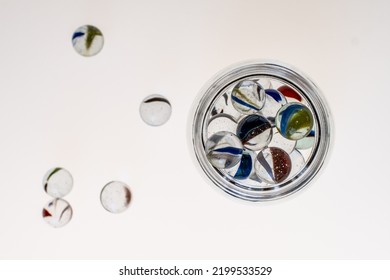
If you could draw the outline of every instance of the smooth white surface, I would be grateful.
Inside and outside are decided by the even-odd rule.
[[[351,259],[390,258],[390,206],[388,125],[390,56],[389,16],[390,1],[90,1],[27,1],[0,1],[0,125],[2,129],[0,140],[0,220],[2,225],[0,235],[0,258],[105,258],[158,259],[173,258],[222,259],[265,258],[271,259],[324,258]],[[254,58],[276,59],[293,65],[310,76],[324,92],[333,114],[336,132],[335,145],[328,166],[320,178],[306,190],[292,197],[274,203],[254,204],[239,201],[229,197],[203,179],[190,154],[188,120],[199,90],[216,72],[235,62]],[[74,213],[72,221],[65,228],[53,229],[46,225],[41,216],[42,207],[50,199],[42,189],[41,182],[46,170],[56,166],[64,166],[75,177],[73,190],[65,199],[71,203]],[[133,196],[130,208],[122,214],[112,215],[101,207],[99,197],[100,189],[110,180],[120,180],[130,185]],[[74,52],[71,42],[72,32],[82,24],[93,24],[105,35],[105,47],[96,57],[84,58]],[[138,109],[140,103],[148,94],[161,93],[170,100],[173,110],[169,122],[160,127],[150,127],[141,120]]]

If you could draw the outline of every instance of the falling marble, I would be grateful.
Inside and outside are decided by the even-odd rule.
[[[276,114],[280,109],[281,107],[287,103],[286,98],[278,91],[274,89],[267,89],[265,90],[266,96],[266,101],[264,106],[261,110],[260,113],[267,118],[274,118]]]
[[[280,183],[287,179],[291,171],[292,165],[291,160],[289,156],[286,152],[279,148],[273,147],[262,149],[258,154],[255,163],[255,171],[257,176],[263,181],[272,184],[276,183]]]
[[[212,136],[214,134],[221,131],[225,131],[233,133],[235,133],[237,129],[237,124],[235,120],[232,116],[225,114],[222,114],[224,113],[213,116],[209,121],[207,127],[207,136],[208,138]]]
[[[273,136],[271,141],[268,146],[271,147],[275,147],[279,148],[283,150],[289,154],[295,149],[297,141],[293,140],[290,140],[282,136],[280,133],[276,132],[275,132]]]
[[[238,163],[241,159],[243,151],[243,147],[241,141],[233,133],[225,131],[221,131],[214,134],[207,140],[205,147],[205,152],[208,159],[211,164],[215,167],[220,169],[224,169],[231,168]]]
[[[297,141],[296,148],[302,150],[304,150],[309,149],[313,147],[315,142],[315,129],[311,130],[307,136]]]
[[[235,179],[239,180],[243,180],[246,179],[253,173],[254,169],[254,163],[256,159],[256,153],[250,150],[248,150],[244,149],[242,155],[240,162],[232,168],[228,170],[227,169],[227,173]]]
[[[63,197],[69,193],[72,189],[73,185],[73,178],[70,172],[62,167],[56,167],[49,170],[45,175],[43,179],[43,187],[46,193],[54,198],[59,198]]]
[[[112,181],[105,185],[102,190],[100,196],[100,200],[103,207],[105,209],[109,212],[114,213],[121,213],[125,211],[129,207],[131,200],[132,196],[128,185],[122,182],[116,181]]]
[[[245,117],[238,123],[237,127],[237,131],[236,135],[241,139],[242,143],[247,149],[254,150],[259,150],[267,146],[270,142],[272,138],[272,127],[270,122],[264,117],[259,115],[254,114]]]
[[[85,25],[78,28],[73,34],[72,38],[72,42],[73,46],[77,53],[83,56],[88,57],[93,56],[99,53],[103,47],[104,43],[103,33],[97,28],[93,26],[89,25]]]
[[[314,121],[313,116],[309,108],[304,105],[300,103],[288,103],[279,110],[276,116],[275,121],[276,126],[278,130],[282,135],[288,139],[293,140],[299,140],[307,136],[310,132],[313,127]]]
[[[171,115],[172,108],[170,103],[164,96],[160,95],[150,95],[143,100],[140,106],[140,115],[143,121],[147,124],[153,126],[159,126],[165,124],[169,119]]]
[[[246,80],[238,83],[233,89],[231,95],[233,107],[240,113],[249,115],[257,112],[264,106],[265,100],[265,92],[263,88],[259,83],[255,81]]]
[[[56,198],[51,201],[47,203],[47,205],[43,208],[42,215],[44,220],[51,226],[55,228],[58,228],[66,225],[72,218],[73,212],[72,208],[68,202],[64,200],[59,198]]]

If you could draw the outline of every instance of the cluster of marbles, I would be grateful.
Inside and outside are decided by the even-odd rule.
[[[49,170],[45,175],[43,179],[43,187],[45,192],[53,198],[44,207],[42,211],[42,217],[49,225],[55,228],[62,227],[69,223],[73,215],[73,211],[71,206],[66,200],[62,199],[65,195],[69,194],[73,187],[73,177],[69,171],[61,167],[56,167]],[[90,25],[83,25],[76,29],[72,36],[72,44],[75,51],[82,56],[87,57],[94,56],[102,50],[104,43],[104,38],[102,33],[97,27]],[[112,181],[105,185],[100,194],[100,200],[103,208],[112,213],[120,213],[125,211],[129,206],[132,196],[129,187],[124,183],[117,181]],[[152,126],[158,126],[164,124],[169,118],[171,114],[171,105],[167,99],[159,95],[150,95],[141,104],[140,109],[140,113],[143,120],[148,124]]]
[[[211,165],[232,180],[239,181],[244,185],[249,187],[268,186],[283,183],[298,175],[303,170],[316,142],[315,121],[311,108],[306,99],[292,86],[276,78],[259,76],[242,80],[231,85],[216,98],[212,104],[204,135],[205,153]]]
[[[42,214],[43,219],[51,226],[55,228],[59,228],[64,226],[69,223],[73,215],[73,211],[71,206],[67,201],[62,198],[72,190],[73,186],[73,177],[69,171],[61,167],[56,167],[49,170],[45,175],[43,179],[43,187],[45,192],[54,198],[47,203],[46,204],[43,209]],[[117,181],[111,181],[102,188],[100,195],[100,202],[104,209],[111,213],[122,213],[129,207],[132,196],[129,186],[123,182]]]
[[[61,198],[66,195],[72,190],[73,186],[73,177],[69,171],[61,167],[56,167],[49,170],[45,175],[43,179],[43,185],[44,191],[54,199],[48,202],[44,207],[42,212],[42,216],[45,221],[52,227],[57,228],[64,226],[69,223],[72,218],[73,212],[71,205],[67,201]]]

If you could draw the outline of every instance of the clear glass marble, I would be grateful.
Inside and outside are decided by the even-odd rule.
[[[43,209],[42,214],[43,219],[51,226],[55,228],[63,227],[64,226],[69,223],[72,218],[73,212],[72,208],[68,202],[64,200],[59,198],[55,198],[47,203]]]
[[[214,184],[229,194],[248,201],[267,201],[281,198],[296,192],[310,183],[324,165],[331,145],[332,127],[329,109],[319,90],[309,78],[292,67],[284,64],[267,61],[253,61],[230,67],[213,78],[202,90],[194,118],[192,137],[195,154],[202,170]],[[242,88],[249,80],[252,84],[245,89],[252,89],[245,92]],[[217,145],[223,137],[230,139],[220,146]]]
[[[289,154],[295,149],[297,141],[291,140],[284,137],[279,133],[277,132],[276,131],[273,135],[272,140],[268,145],[268,147],[275,147],[279,148],[283,150]]]
[[[315,143],[315,129],[312,129],[305,137],[297,141],[296,146],[297,149],[304,150],[309,149],[313,147]]]
[[[214,134],[218,132],[225,131],[235,134],[237,129],[237,123],[233,117],[227,114],[221,113],[222,114],[218,114],[211,117],[208,124],[207,138],[211,137]]]
[[[232,103],[231,96],[231,92],[233,88],[232,86],[231,88],[226,91],[215,103],[210,113],[212,117],[213,116],[220,114],[225,114],[231,116],[236,122],[240,118],[242,114],[235,109]]]
[[[45,175],[43,179],[43,187],[46,193],[54,198],[59,198],[63,197],[69,193],[72,189],[73,185],[73,177],[69,171],[61,167],[56,167],[49,170]]]
[[[164,96],[160,95],[150,95],[143,100],[140,106],[140,115],[143,121],[149,125],[154,126],[159,126],[165,124],[169,119],[171,115],[172,108],[170,103]]]
[[[112,181],[105,185],[102,190],[100,196],[100,200],[103,207],[105,209],[109,212],[114,213],[121,213],[125,211],[129,207],[132,197],[130,189],[128,185],[122,182],[116,181]]]
[[[305,159],[301,153],[300,154],[299,150],[293,150],[289,155],[291,159],[292,164],[291,171],[289,177],[290,178],[294,177],[295,176],[304,169],[306,163]]]
[[[74,48],[76,52],[83,56],[88,57],[93,56],[99,53],[102,49],[104,44],[104,40],[102,32],[97,28],[91,25],[84,25],[77,28],[73,34],[72,39],[72,43]]]

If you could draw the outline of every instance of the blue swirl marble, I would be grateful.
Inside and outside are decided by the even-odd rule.
[[[257,112],[264,106],[265,100],[265,92],[262,86],[256,81],[246,80],[247,81],[242,81],[237,84],[233,89],[231,94],[231,98],[233,106],[237,111],[243,114],[252,114]]]
[[[235,179],[243,180],[249,177],[253,169],[254,161],[251,155],[246,151],[244,151],[242,155],[241,161],[237,170],[234,176]]]
[[[264,106],[260,112],[263,116],[269,119],[274,119],[277,113],[283,105],[285,105],[287,102],[286,98],[278,91],[274,89],[267,89],[265,90],[266,96],[266,101]]]
[[[231,168],[240,162],[242,157],[243,147],[241,141],[233,133],[222,131],[214,134],[206,141],[205,148],[206,155],[210,163],[215,167],[219,169],[227,169]]]
[[[236,135],[240,138],[244,146],[245,147],[251,150],[259,150],[268,145],[271,140],[272,136],[272,128],[271,123],[264,117],[259,115],[250,115],[246,117],[239,122],[237,126],[237,131]]]
[[[310,110],[304,105],[300,103],[288,103],[279,110],[276,117],[276,126],[279,131],[281,135],[291,140],[299,140],[305,137],[309,134],[314,124],[313,116]]]

